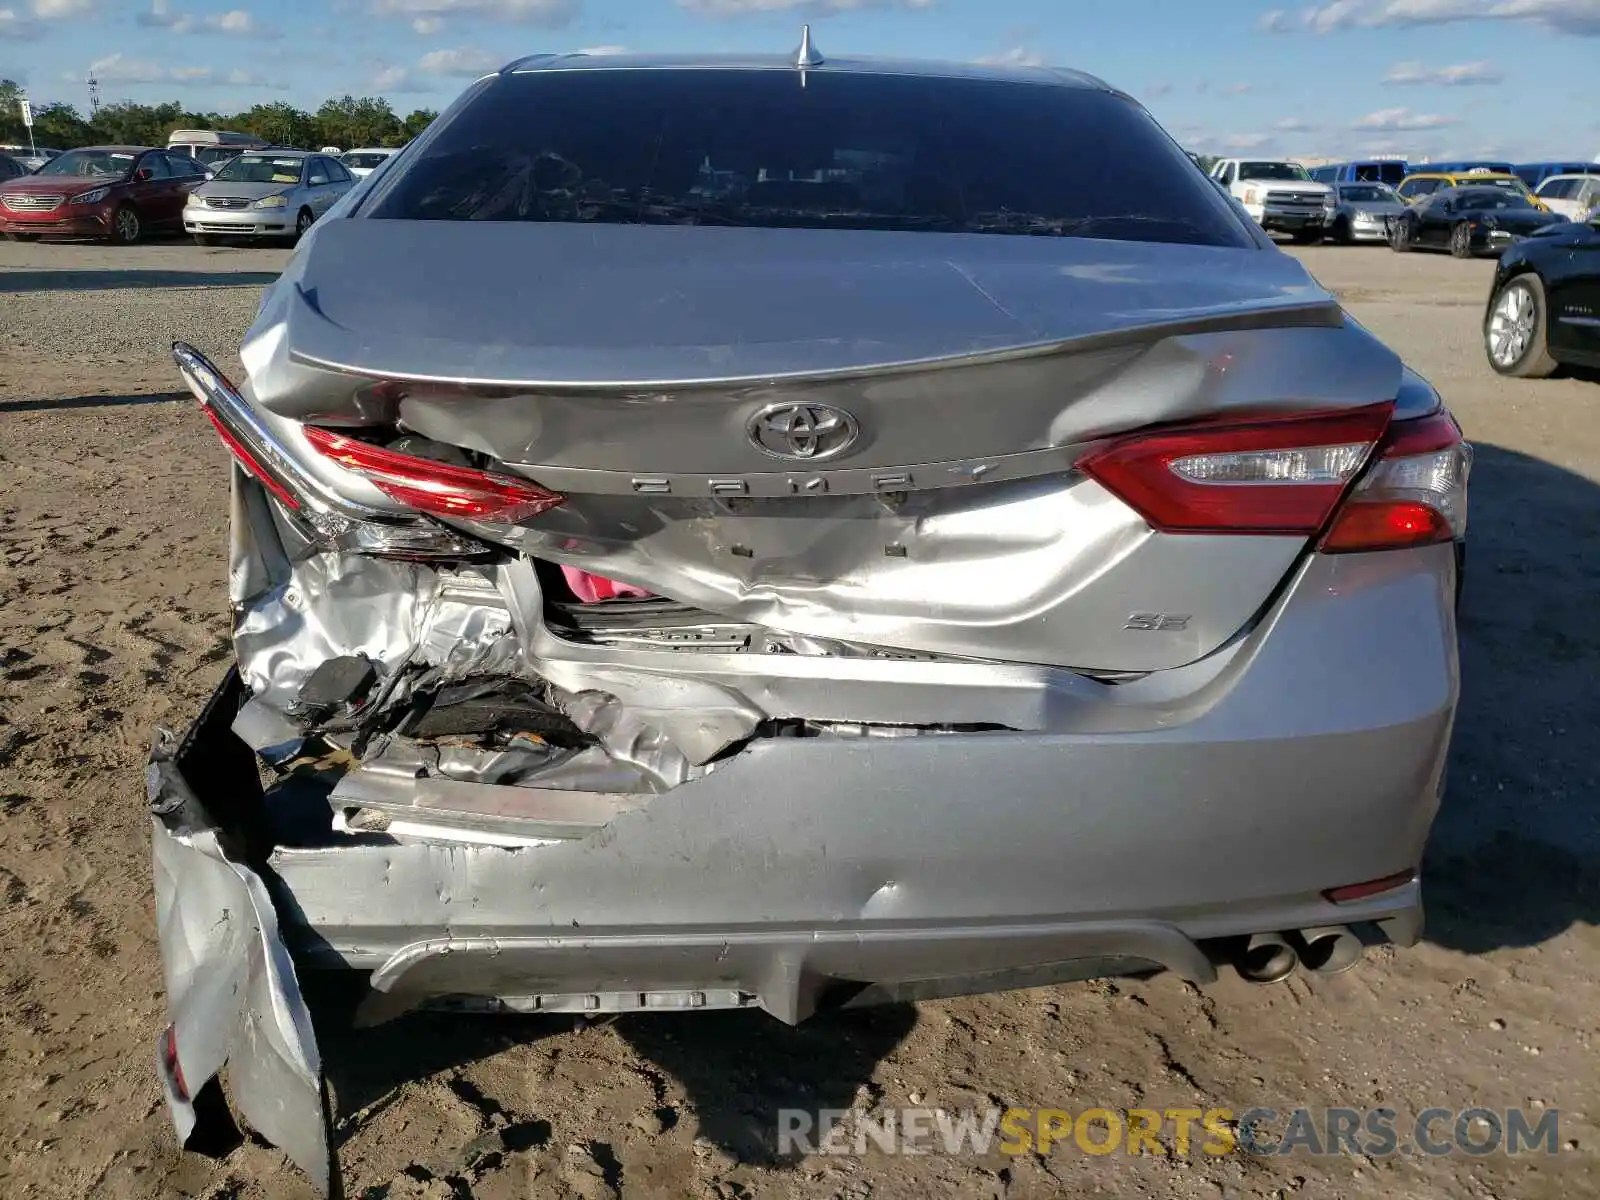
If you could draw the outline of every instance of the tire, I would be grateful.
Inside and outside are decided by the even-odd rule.
[[[1350,223],[1346,218],[1340,217],[1335,222],[1330,231],[1332,239],[1338,244],[1346,246],[1353,244],[1353,236]]]
[[[1295,231],[1292,235],[1292,243],[1298,245],[1306,245],[1320,243],[1323,239],[1323,233],[1321,228],[1315,229],[1303,229]]]
[[[1474,257],[1475,252],[1471,242],[1471,230],[1466,222],[1459,222],[1452,227],[1449,245],[1451,256],[1460,259],[1466,259]]]
[[[143,235],[142,222],[137,210],[133,206],[124,204],[117,209],[113,218],[110,240],[119,245],[131,245],[137,243]]]
[[[294,240],[297,241],[304,236],[316,219],[309,209],[303,208],[297,213],[294,236]]]
[[[1396,220],[1390,231],[1389,242],[1391,250],[1398,253],[1409,252],[1413,247],[1409,223],[1402,219]]]
[[[1536,274],[1530,272],[1514,276],[1505,282],[1495,296],[1483,326],[1485,351],[1491,367],[1499,374],[1521,378],[1544,378],[1554,373],[1560,365],[1549,353],[1547,346],[1547,305],[1544,287]]]

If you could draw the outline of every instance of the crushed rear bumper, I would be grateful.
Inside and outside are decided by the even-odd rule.
[[[329,1169],[319,1058],[294,963],[371,971],[364,1021],[379,1021],[423,1004],[508,1010],[613,1012],[753,1006],[792,1023],[830,1005],[923,998],[1165,968],[1200,983],[1214,978],[1214,938],[1375,920],[1396,943],[1413,943],[1422,925],[1418,882],[1337,906],[1322,890],[1402,873],[1417,865],[1438,801],[1457,691],[1452,548],[1382,554],[1312,558],[1218,676],[1192,696],[1172,698],[1172,720],[1159,728],[970,733],[936,737],[766,740],[579,838],[518,847],[340,833],[296,844],[274,833],[252,754],[229,728],[246,691],[232,671],[185,738],[159,741],[150,768],[159,929],[175,1036],[159,1048],[169,1102],[181,1135],[193,1125],[189,1097],[227,1061],[240,1114],[325,1186]]]

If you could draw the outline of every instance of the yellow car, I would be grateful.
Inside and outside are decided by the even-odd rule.
[[[1440,189],[1462,186],[1494,186],[1517,192],[1524,197],[1538,210],[1549,212],[1548,206],[1531,192],[1523,181],[1515,175],[1491,171],[1477,170],[1473,171],[1418,172],[1407,175],[1396,188],[1398,194],[1408,205]]]

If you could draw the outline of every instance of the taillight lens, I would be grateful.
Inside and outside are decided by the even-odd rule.
[[[303,430],[310,444],[324,456],[366,478],[386,495],[422,513],[448,519],[511,523],[531,518],[563,503],[565,498],[530,481],[393,451],[310,425]]]
[[[1318,549],[1327,554],[1412,547],[1452,541],[1464,535],[1467,523],[1467,486],[1472,453],[1453,417],[1443,410],[1429,417],[1394,423],[1380,447],[1376,461],[1337,512]]]
[[[301,506],[297,497],[256,459],[249,449],[224,424],[209,405],[202,405],[202,411],[210,422],[225,446],[242,467],[290,510],[299,510]]]
[[[1265,420],[1200,424],[1133,435],[1090,454],[1078,467],[1139,512],[1152,527],[1163,532],[1239,534],[1313,534],[1321,529],[1383,434],[1391,416],[1393,403]]]

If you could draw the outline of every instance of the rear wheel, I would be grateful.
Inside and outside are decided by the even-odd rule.
[[[1537,274],[1517,275],[1506,282],[1496,296],[1484,325],[1485,348],[1490,364],[1497,373],[1520,378],[1540,378],[1550,376],[1560,366],[1547,349],[1547,308],[1544,288]]]
[[[1450,239],[1450,251],[1453,257],[1463,259],[1473,257],[1473,249],[1471,239],[1471,230],[1467,222],[1459,222],[1452,229]]]
[[[129,205],[122,205],[113,216],[111,239],[118,244],[129,245],[136,243],[142,235],[142,224],[137,210]]]
[[[1390,231],[1389,240],[1390,248],[1396,252],[1409,252],[1412,248],[1412,238],[1409,223],[1403,219],[1395,221]]]

